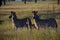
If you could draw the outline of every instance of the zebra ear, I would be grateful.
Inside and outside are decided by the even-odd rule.
[[[39,11],[35,11],[36,15],[38,12]]]
[[[33,14],[37,13],[35,12],[37,11],[32,11]]]
[[[9,17],[10,19],[12,16],[13,10],[12,12],[11,10],[11,13]]]
[[[34,11],[31,12],[34,13]]]
[[[16,13],[17,12],[11,11],[11,14],[15,15]]]
[[[8,17],[11,18],[11,15]]]

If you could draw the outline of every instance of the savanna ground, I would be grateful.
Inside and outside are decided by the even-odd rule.
[[[16,30],[15,31],[12,27],[11,19],[8,18],[11,11],[15,11],[17,15],[18,18],[21,18],[28,17],[32,19],[31,21],[33,22],[32,16],[32,12],[33,10],[37,10],[39,14],[39,15],[43,13],[47,13],[51,12],[49,13],[54,12],[59,12],[60,10],[60,5],[57,5],[57,4],[56,0],[55,2],[49,1],[51,2],[40,2],[36,3],[32,2],[27,2],[27,4],[25,4],[22,2],[7,2],[7,4],[6,5],[2,5],[0,8],[0,14],[9,14],[7,15],[0,15],[0,40],[60,40],[60,15],[56,15],[56,17],[55,17],[58,25],[57,32],[55,29],[51,28],[47,28],[47,26],[44,30],[44,28],[40,28],[39,30],[33,28],[32,30],[24,28],[23,29],[19,28]],[[44,15],[39,17],[44,18],[48,18],[46,17],[50,18],[48,17],[54,17],[50,15],[51,16],[46,15],[48,16]],[[54,10],[53,11],[53,9],[54,9]]]

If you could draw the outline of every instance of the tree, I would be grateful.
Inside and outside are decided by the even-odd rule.
[[[5,3],[3,4],[6,5],[6,0],[1,0]]]
[[[59,1],[59,0],[58,1],[58,6],[60,4]]]
[[[35,0],[35,3],[37,3],[37,0]]]
[[[0,0],[0,7],[2,4],[2,0]]]
[[[25,5],[26,3],[26,1],[28,0],[24,0]]]

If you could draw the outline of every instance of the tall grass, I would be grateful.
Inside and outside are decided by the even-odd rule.
[[[57,19],[56,18],[58,25],[58,26],[57,30],[52,28],[46,28],[48,27],[44,28],[40,28],[39,30],[33,28],[32,30],[31,28],[31,30],[24,27],[23,29],[19,28],[16,30],[13,29],[12,26],[11,20],[8,18],[10,16],[8,15],[6,16],[1,17],[1,20],[3,20],[2,24],[0,24],[0,40],[60,40],[60,21]],[[21,13],[21,16],[18,15],[18,18],[23,18],[27,16],[28,15],[32,15],[30,14],[26,14],[28,13],[24,14],[24,17]]]

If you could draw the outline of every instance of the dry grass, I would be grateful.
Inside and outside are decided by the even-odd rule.
[[[1,20],[5,21],[1,23],[3,24],[0,24],[0,40],[60,40],[60,20],[57,19],[57,21],[58,27],[56,32],[56,29],[50,28],[45,27],[47,28],[40,28],[40,30],[35,29],[33,28],[32,30],[24,28],[23,29],[19,28],[16,30],[13,29],[11,21],[8,17],[10,16],[9,15],[1,17]],[[21,14],[22,16],[19,17],[18,15],[19,19],[21,17],[23,17],[21,18],[26,17]],[[27,14],[26,15],[27,17]]]

